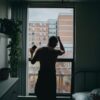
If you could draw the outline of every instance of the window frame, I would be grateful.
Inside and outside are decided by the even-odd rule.
[[[64,59],[66,58],[59,58],[58,57],[57,62],[72,62],[72,67],[71,76],[72,74],[71,79],[71,93],[58,93],[55,95],[60,96],[72,96],[72,95],[74,91],[74,69],[75,55],[75,7],[74,3],[70,2],[72,3],[68,2],[61,2],[63,1],[55,2],[56,1],[52,2],[54,1],[50,2],[42,2],[44,1],[40,2],[35,2],[37,1],[33,2],[28,2],[27,10],[29,8],[73,8],[73,58],[69,59],[69,58]],[[29,95],[36,95],[33,93],[29,93]],[[26,85],[28,85],[27,83]],[[27,79],[26,80],[27,82]],[[26,92],[27,94],[27,91]]]

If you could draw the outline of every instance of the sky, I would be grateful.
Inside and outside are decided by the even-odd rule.
[[[48,21],[48,19],[57,19],[59,14],[62,13],[67,14],[71,14],[72,16],[73,12],[73,9],[71,8],[29,8],[28,11],[28,19],[29,23],[31,21]]]

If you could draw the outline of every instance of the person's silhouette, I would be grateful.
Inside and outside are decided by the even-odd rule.
[[[33,64],[37,61],[41,62],[40,63],[40,69],[38,73],[38,77],[35,87],[35,93],[38,99],[39,100],[56,100],[56,74],[55,65],[57,57],[58,56],[64,54],[65,52],[64,48],[59,37],[57,37],[53,36],[49,38],[48,45],[47,47],[42,47],[38,49],[37,50],[33,58],[32,56],[29,60]],[[57,44],[59,40],[60,49],[58,50],[54,49],[57,45]]]

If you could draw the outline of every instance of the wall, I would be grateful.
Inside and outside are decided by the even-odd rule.
[[[0,68],[2,68],[7,67],[8,63],[7,60],[8,62],[7,57],[7,38],[9,38],[5,35],[1,33],[0,34]]]
[[[8,16],[8,2],[5,2],[8,0],[0,0],[0,18],[7,18]]]
[[[5,36],[5,35],[0,33],[0,68],[8,66],[7,65],[7,51],[6,47],[7,43],[7,39],[6,41],[7,36]],[[0,0],[0,18],[3,18],[1,19],[6,18],[8,17],[8,2],[5,1],[7,0]]]
[[[94,3],[96,2],[92,3],[94,2],[90,3],[76,3],[75,7],[76,15],[76,52],[75,67],[75,71],[82,70],[95,70],[95,69],[99,70],[100,68],[99,57],[100,59],[100,47],[99,43],[100,37],[100,3]],[[79,83],[77,83],[79,79],[79,78],[75,76],[75,91],[77,91],[79,85]],[[83,85],[81,82],[81,86]],[[92,84],[91,82],[90,84]],[[81,76],[80,77],[81,79]]]
[[[1,40],[0,45],[0,58],[1,56],[0,61],[0,68],[8,66],[7,65],[7,62],[6,59],[7,61],[6,57],[7,59],[7,55],[6,52],[7,54],[6,47],[6,43],[7,41],[5,37],[7,37],[5,35],[0,33]],[[8,16],[9,8],[8,10],[9,6],[8,8],[8,4],[7,0],[0,0],[0,18],[4,19],[2,18],[7,18],[11,15]]]

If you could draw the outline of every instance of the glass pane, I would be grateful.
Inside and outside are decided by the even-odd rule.
[[[28,78],[28,93],[34,93],[35,85],[38,77],[38,73],[40,65],[39,62],[36,62],[33,66],[30,62],[29,65]]]
[[[70,93],[71,91],[71,74],[72,62],[57,62],[56,65],[56,72],[57,86],[57,91],[56,89],[57,93]],[[37,62],[33,65],[30,64],[30,65],[28,73],[28,77],[29,75],[28,80],[28,89],[29,93],[34,93],[34,90],[35,86],[38,76],[39,66],[40,66],[39,62]]]
[[[56,75],[57,79],[56,77],[57,81],[57,93],[70,93],[71,91],[71,73],[72,63],[70,62],[57,62],[56,65]]]
[[[48,38],[51,36],[60,36],[62,42],[65,48],[65,52],[66,51],[64,55],[58,57],[61,58],[73,58],[73,9],[71,8],[65,8],[67,9],[61,8],[40,8],[42,9],[38,8],[29,8],[28,29],[28,38],[29,42],[28,44],[30,48],[34,43],[38,47],[46,46],[48,42]],[[59,48],[59,45],[56,47]]]
[[[28,23],[27,44],[27,50],[28,50],[27,54],[28,58],[31,56],[29,52],[29,49],[35,44],[38,48],[43,46],[47,46],[49,37],[52,36],[60,36],[62,42],[64,46],[65,50],[66,51],[64,55],[58,57],[59,60],[59,58],[62,59],[73,58],[73,8],[29,8],[28,11],[29,16],[28,19]],[[56,67],[57,86],[57,93],[70,93],[71,89],[71,70],[72,66],[71,62],[57,62]],[[38,71],[40,66],[38,61],[36,64],[32,65],[29,61],[28,63],[28,93],[34,93],[34,89],[37,78]],[[59,43],[56,48],[57,49],[59,49]]]

